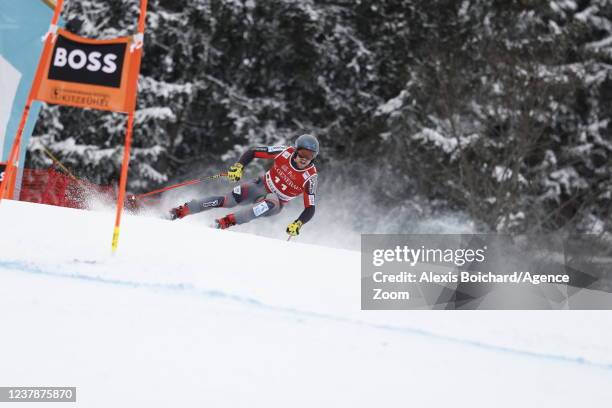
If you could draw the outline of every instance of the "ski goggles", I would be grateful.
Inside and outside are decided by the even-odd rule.
[[[311,161],[315,158],[315,153],[309,150],[305,149],[300,149],[296,151],[296,158],[299,158],[306,161]]]

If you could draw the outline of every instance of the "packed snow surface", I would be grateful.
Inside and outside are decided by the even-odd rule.
[[[83,211],[4,200],[0,205],[0,315],[0,386],[77,386],[77,404],[54,404],[75,407],[280,407],[481,406],[492,407],[543,406],[549,407],[606,406],[612,396],[612,338],[611,311],[360,311],[360,253],[300,243],[300,236],[287,243],[281,233],[278,240],[239,232],[212,230],[203,223],[165,220],[124,215],[118,252],[111,256],[110,245],[114,216],[112,211]]]

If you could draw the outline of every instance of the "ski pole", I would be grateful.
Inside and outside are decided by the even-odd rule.
[[[226,177],[228,173],[220,173],[215,175],[210,176],[200,179],[196,179],[176,184],[166,187],[149,192],[137,195],[131,195],[130,198],[132,200],[143,198],[148,196],[160,193],[172,189],[188,185],[197,184],[203,182],[207,180],[215,179],[221,177]]]

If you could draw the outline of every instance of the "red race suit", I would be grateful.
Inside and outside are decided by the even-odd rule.
[[[295,147],[277,146],[253,147],[240,158],[239,162],[246,166],[253,158],[268,159],[274,160],[273,166],[267,171],[263,177],[267,192],[276,194],[283,205],[302,194],[305,211],[300,218],[305,222],[312,217],[315,204],[315,200],[317,185],[317,171],[315,166],[312,162],[305,168],[300,170],[294,164],[292,158],[295,151]]]

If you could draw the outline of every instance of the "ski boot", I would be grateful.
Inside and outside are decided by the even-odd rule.
[[[234,214],[228,214],[228,215],[222,218],[218,219],[215,220],[214,224],[214,228],[219,229],[226,229],[234,225],[236,225],[236,220]]]
[[[180,219],[190,214],[190,211],[188,206],[186,202],[185,204],[177,207],[170,210],[169,219],[172,220]]]

